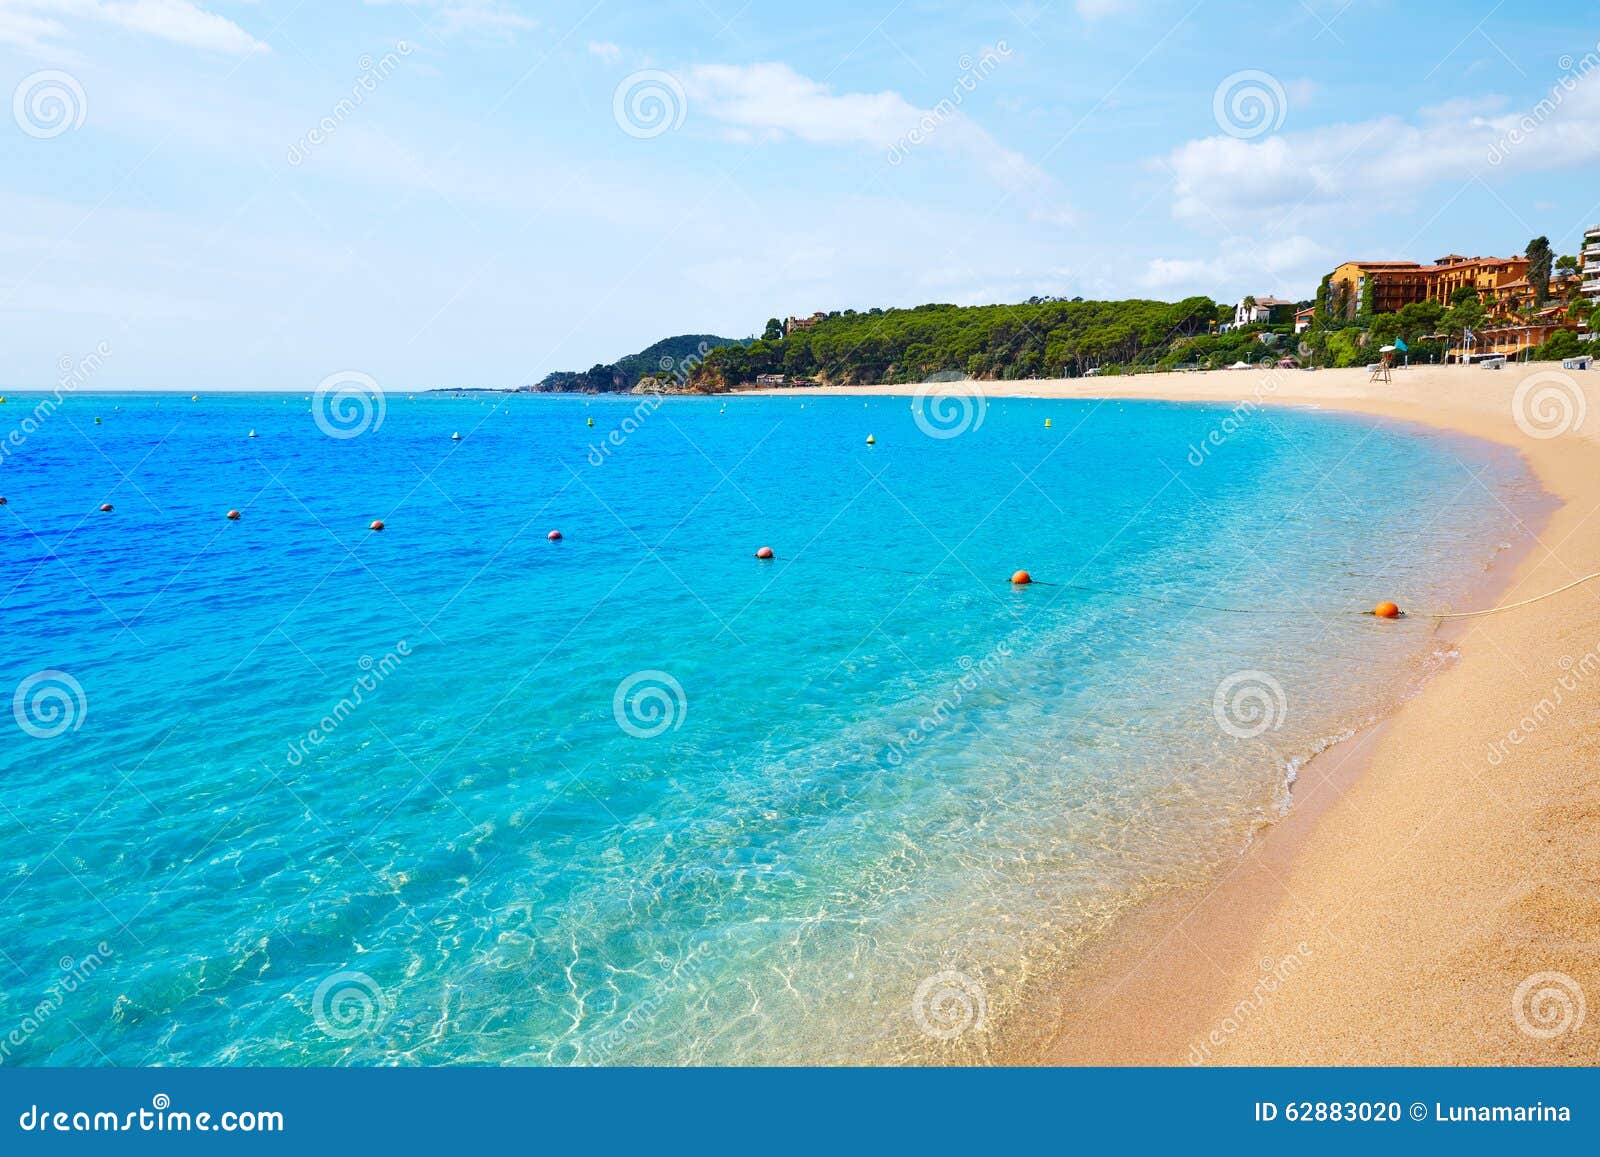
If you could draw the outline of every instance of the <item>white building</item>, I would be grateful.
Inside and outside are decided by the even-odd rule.
[[[1583,279],[1581,287],[1583,294],[1592,299],[1600,298],[1600,225],[1595,225],[1586,230],[1581,254]]]
[[[1294,303],[1268,296],[1245,298],[1236,305],[1234,327],[1269,322],[1274,308],[1293,307]]]

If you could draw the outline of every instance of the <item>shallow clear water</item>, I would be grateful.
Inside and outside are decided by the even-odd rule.
[[[1517,461],[1483,446],[1333,414],[1279,409],[1233,421],[1224,407],[992,399],[978,428],[946,440],[923,433],[906,398],[671,399],[655,411],[633,399],[392,397],[376,432],[329,438],[294,397],[74,397],[11,447],[0,473],[4,694],[29,683],[0,736],[0,1062],[61,1064],[588,1063],[983,1059],[1024,1037],[1056,967],[1127,903],[1223,865],[1286,806],[1291,767],[1402,695],[1438,657],[1429,624],[1339,614],[1389,596],[1414,607],[1457,600],[1513,535],[1511,510],[1534,494]],[[9,429],[36,400],[12,395],[0,418]],[[1051,584],[1012,589],[1017,567]]]

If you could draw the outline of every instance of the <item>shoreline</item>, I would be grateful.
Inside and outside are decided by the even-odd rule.
[[[1600,1016],[1578,1020],[1583,994],[1600,1001],[1600,629],[1599,582],[1528,607],[1437,629],[1461,654],[1386,717],[1301,766],[1288,815],[1259,834],[1221,881],[1148,900],[1123,919],[1058,983],[1054,1030],[1027,1062],[1053,1064],[1596,1064],[1600,1057]],[[1600,568],[1600,499],[1600,385],[1587,373],[1538,362],[1490,372],[1474,366],[1397,368],[1391,385],[1368,383],[1366,370],[1209,372],[1066,380],[975,383],[986,396],[1221,403],[1246,407],[1309,406],[1407,422],[1512,448],[1554,503],[1474,584],[1484,607],[1539,595]],[[914,395],[917,385],[769,390],[761,394]],[[1542,421],[1536,395],[1546,386],[1568,398],[1568,420]],[[1522,425],[1515,418],[1518,386],[1537,375],[1521,405]],[[1552,438],[1531,435],[1558,423],[1570,427]],[[933,389],[957,394],[974,383],[951,383]]]

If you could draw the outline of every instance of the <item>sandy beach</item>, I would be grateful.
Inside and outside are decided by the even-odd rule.
[[[1061,986],[1056,1028],[1037,1059],[1060,1064],[1168,1064],[1591,1065],[1600,1062],[1600,1012],[1584,1005],[1600,998],[1600,584],[1599,580],[1526,607],[1441,626],[1461,657],[1382,724],[1332,749],[1300,771],[1291,812],[1205,892],[1170,895],[1132,917]],[[1514,447],[1560,506],[1485,578],[1485,607],[1541,595],[1600,568],[1600,374],[1538,364],[1502,369],[1424,367],[1396,370],[1391,384],[1370,384],[1365,370],[1222,372],[980,384],[986,396],[1183,400],[1256,405],[1310,405],[1425,424]],[[814,391],[862,394],[912,394],[913,386]]]

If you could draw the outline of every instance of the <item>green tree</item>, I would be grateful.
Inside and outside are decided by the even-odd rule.
[[[769,318],[762,336],[764,341],[773,342],[781,340],[784,336],[784,327],[779,318]]]
[[[1563,329],[1554,332],[1547,341],[1532,351],[1530,356],[1534,360],[1556,360],[1577,356],[1585,351],[1575,332],[1571,330]]]
[[[1525,252],[1528,262],[1527,280],[1534,293],[1535,306],[1543,306],[1548,298],[1553,258],[1553,254],[1548,238],[1541,236],[1530,241]]]

